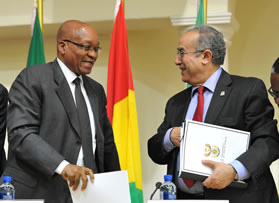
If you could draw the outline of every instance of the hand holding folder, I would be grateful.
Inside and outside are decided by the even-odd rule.
[[[203,123],[189,120],[187,120],[183,126],[180,149],[180,167],[179,176],[183,178],[187,178],[202,181],[212,174],[213,170],[209,167],[204,165],[201,160],[209,160],[213,161],[227,164],[233,161],[248,149],[250,136],[249,132],[228,128],[220,126]],[[246,183],[243,181],[233,181],[230,186],[242,187],[246,187]]]

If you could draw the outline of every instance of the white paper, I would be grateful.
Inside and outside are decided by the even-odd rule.
[[[250,133],[248,132],[204,123],[188,120],[187,119],[185,126],[184,134],[181,143],[181,147],[180,172],[185,171],[200,175],[208,176],[212,173],[212,169],[202,164],[202,160],[210,160],[218,162],[229,163],[234,160],[248,149]]]
[[[18,199],[14,200],[0,200],[1,202],[5,202],[16,203],[14,202],[19,203],[44,203],[44,200],[21,200]]]
[[[168,203],[178,203],[176,202],[183,203],[229,203],[229,200],[167,200],[167,202]],[[146,203],[165,203],[166,201],[166,200],[148,200],[148,202]]]
[[[76,191],[74,191],[70,188],[73,203],[93,203],[91,202],[98,203],[131,203],[130,196],[128,176],[127,171],[117,171],[113,172],[103,173],[98,174],[94,174],[94,181],[93,185],[89,179],[88,181],[87,188],[83,191],[81,191],[81,182]]]

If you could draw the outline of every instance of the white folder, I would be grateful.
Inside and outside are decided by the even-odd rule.
[[[230,128],[209,124],[190,120],[186,120],[182,128],[182,135],[180,149],[180,164],[179,177],[186,178],[203,181],[204,179],[212,174],[212,169],[202,164],[202,160],[212,160],[218,162],[229,163],[233,161],[248,149],[250,137],[250,132],[238,130]],[[234,181],[231,186],[242,187],[246,187],[245,182],[241,181]]]

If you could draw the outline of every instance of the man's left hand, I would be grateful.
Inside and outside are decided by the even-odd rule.
[[[81,189],[83,191],[86,189],[88,181],[87,176],[88,175],[89,175],[91,183],[95,182],[94,181],[94,174],[92,170],[88,168],[81,166],[70,164],[68,164],[63,170],[61,174],[62,178],[68,181],[69,183],[69,187],[73,187],[72,188],[74,192],[77,188],[80,182],[80,180],[82,180],[82,184]]]
[[[213,169],[213,173],[206,179],[204,180],[202,184],[207,188],[216,189],[222,189],[226,187],[233,181],[236,176],[236,173],[234,169],[231,165],[223,163],[213,161],[209,160],[203,160],[202,163],[207,166]]]

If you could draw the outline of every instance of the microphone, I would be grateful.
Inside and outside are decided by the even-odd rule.
[[[161,187],[162,183],[161,182],[157,182],[155,185],[156,188],[155,189],[153,193],[151,194],[150,199],[151,201],[156,191]]]

